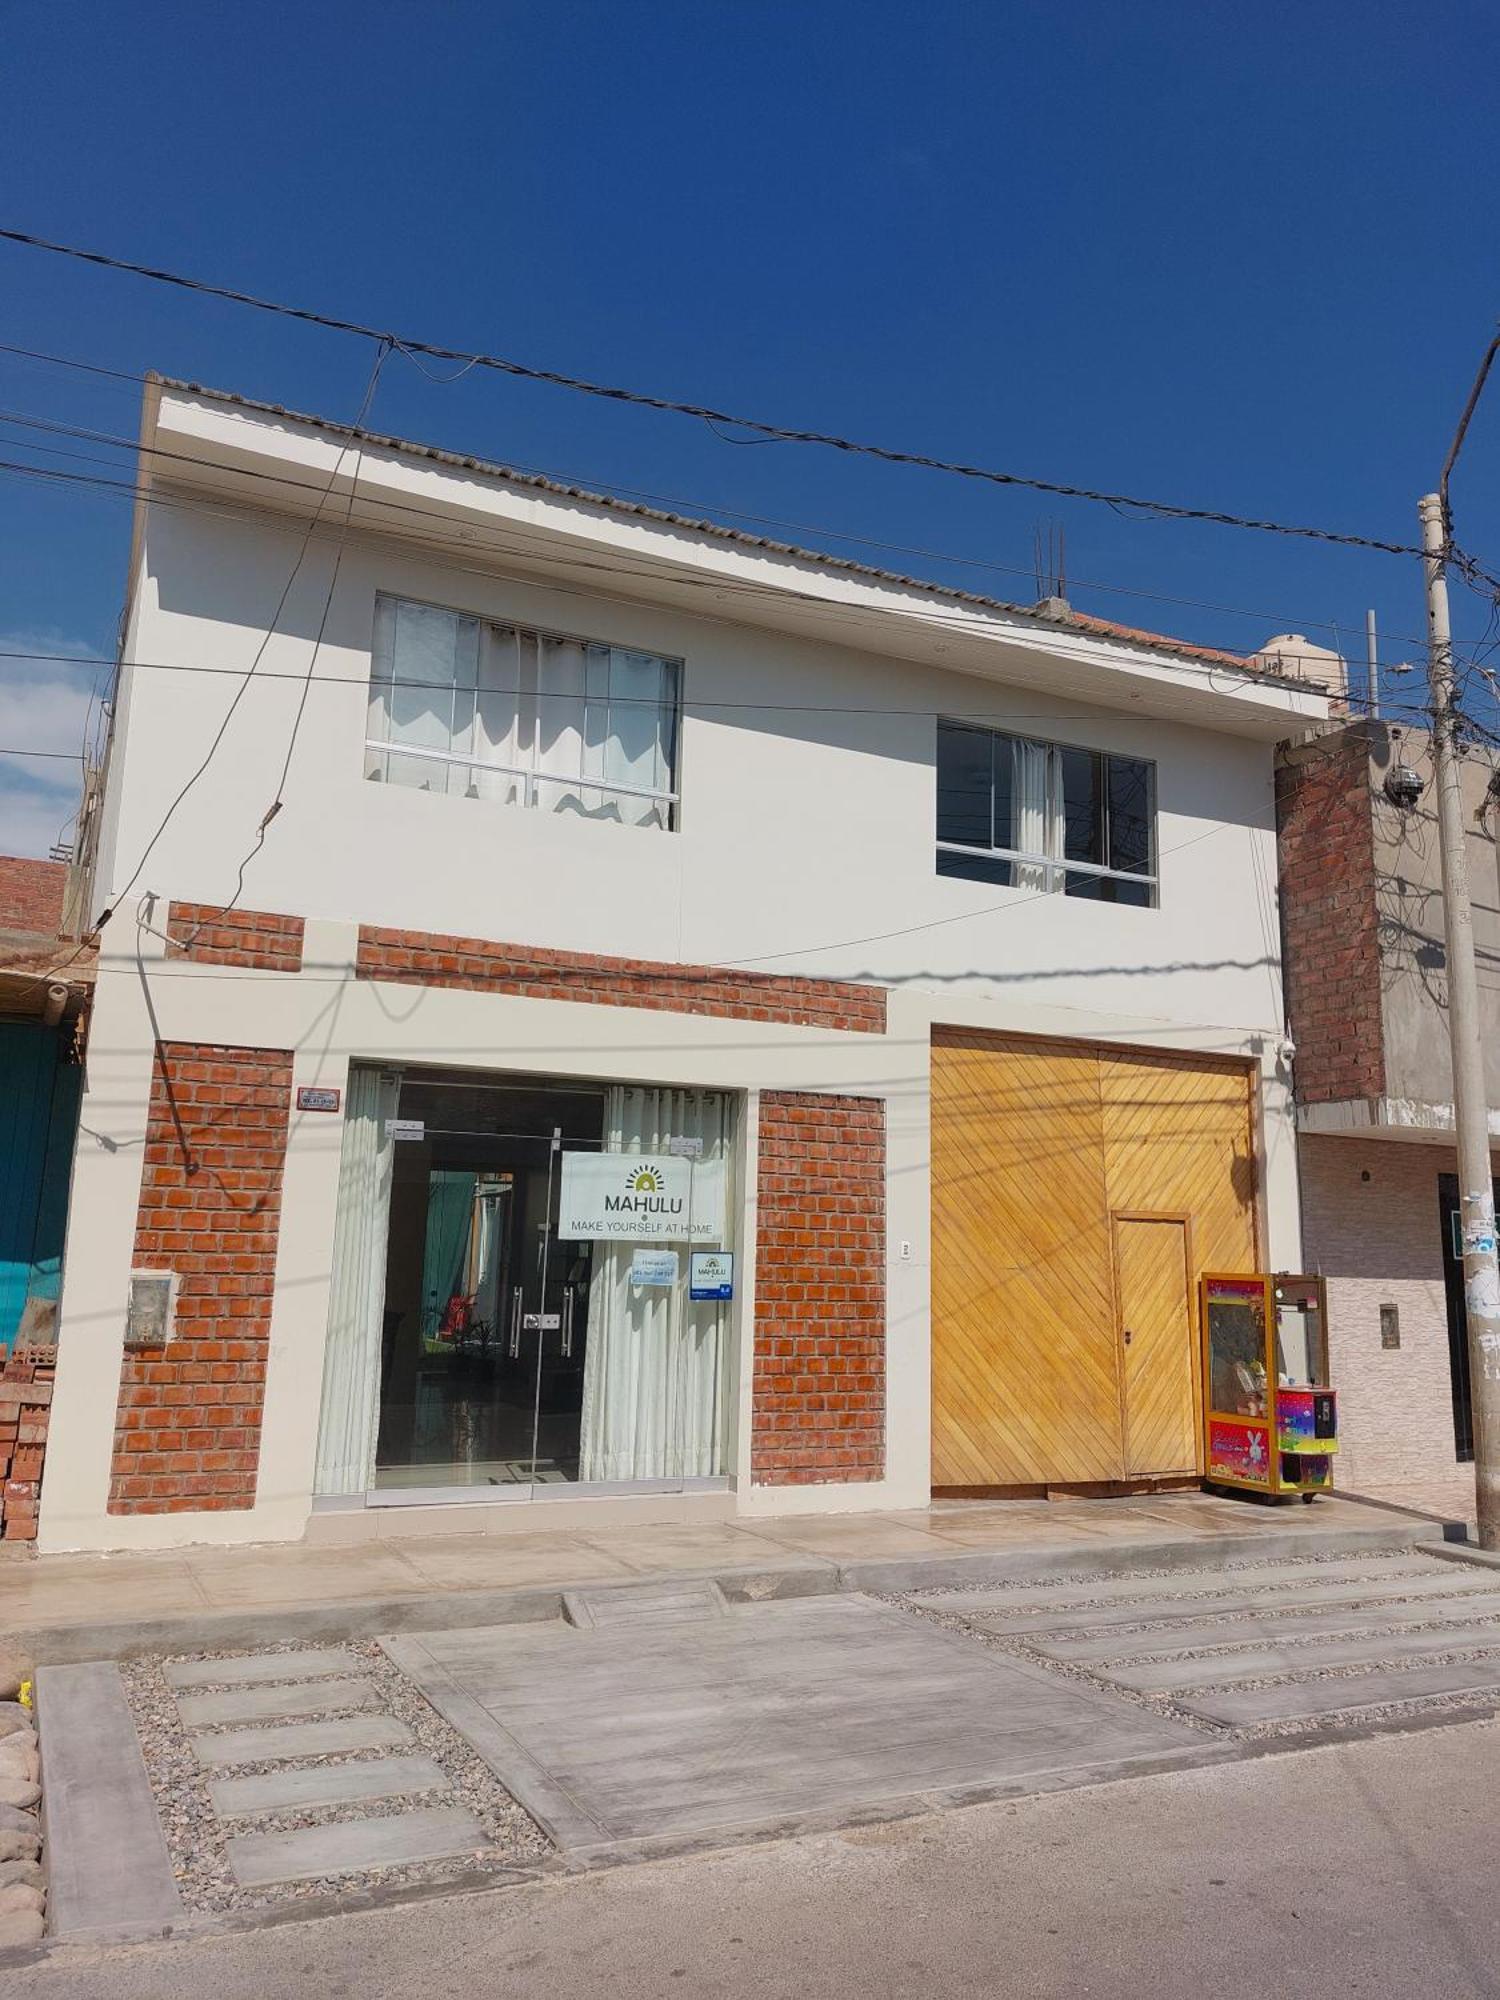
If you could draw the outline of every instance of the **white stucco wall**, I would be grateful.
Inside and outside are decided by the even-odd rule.
[[[1119,713],[743,625],[441,567],[393,550],[353,546],[345,553],[280,812],[246,878],[246,907],[618,954],[921,984],[1169,1022],[1279,1030],[1271,749],[1265,742]],[[374,601],[378,590],[679,656],[684,663],[680,831],[665,834],[368,782],[362,774]],[[1157,766],[1162,907],[1144,911],[939,878],[935,872],[935,713],[963,715],[1047,737],[1153,758]],[[152,665],[126,669],[128,715],[117,744],[118,825],[97,899],[106,904],[135,869],[170,800],[206,752],[260,644],[296,552],[296,533],[165,510],[152,518],[133,651]],[[211,905],[226,902],[276,789],[327,584],[331,552],[321,550],[303,573],[258,673],[240,704],[206,775],[171,818],[136,886]]]
[[[741,1415],[733,1506],[742,1512],[916,1506],[927,1500],[929,1363],[928,1144],[929,1039],[934,1022],[1230,1054],[1259,1064],[1263,1228],[1272,1269],[1299,1262],[1296,1174],[1280,1046],[1271,731],[1233,716],[1210,728],[1202,674],[1192,676],[1194,723],[1143,711],[1124,677],[1116,709],[840,643],[840,617],[824,617],[828,637],[756,627],[747,599],[686,611],[572,579],[547,582],[353,538],[345,549],[280,811],[246,876],[241,906],[309,919],[301,975],[246,972],[166,960],[159,936],[169,899],[224,904],[276,788],[329,579],[331,550],[317,543],[210,764],[140,866],[170,802],[206,754],[259,648],[296,554],[300,530],[191,509],[159,508],[142,539],[113,768],[97,906],[136,880],[105,931],[62,1294],[60,1359],[40,1528],[44,1549],[297,1537],[308,1526],[340,1132],[337,1118],[292,1115],[257,1503],[246,1514],[107,1516],[110,1455],[154,1039],[292,1048],[295,1082],[343,1083],[352,1057],[743,1090],[752,1150],[757,1090],[791,1088],[879,1095],[888,1101],[887,1474],[873,1485],[754,1489],[747,1478],[752,1257],[737,1302]],[[673,655],[684,660],[680,831],[664,834],[368,783],[361,775],[374,602],[377,590]],[[1044,737],[1151,757],[1157,765],[1161,907],[1140,911],[940,879],[935,870],[935,714],[966,715]],[[881,981],[892,988],[888,1032],[873,1036],[354,981],[351,967],[359,922],[613,955]],[[1077,671],[1078,641],[1058,640],[1059,669]],[[754,1245],[753,1172],[740,1241]]]

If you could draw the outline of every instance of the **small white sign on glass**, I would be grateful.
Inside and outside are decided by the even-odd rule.
[[[679,1256],[675,1250],[648,1249],[637,1248],[633,1253],[630,1277],[632,1286],[646,1286],[669,1287],[676,1284],[679,1271]]]

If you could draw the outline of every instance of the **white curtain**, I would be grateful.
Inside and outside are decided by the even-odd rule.
[[[1046,746],[1016,738],[1012,743],[1013,767],[1012,796],[1015,802],[1014,846],[1022,852],[1035,855],[1048,855],[1059,849],[1049,842],[1053,817],[1050,778],[1051,756]],[[1016,863],[1013,869],[1013,886],[1039,891],[1047,887],[1047,870],[1038,864]]]
[[[688,1243],[675,1244],[682,1265],[678,1283],[670,1287],[631,1286],[630,1278],[635,1242],[597,1244],[590,1287],[580,1450],[581,1481],[673,1480],[722,1475],[728,1307],[720,1302],[693,1303],[688,1300]],[[728,1188],[733,1100],[719,1093],[615,1086],[606,1093],[605,1151],[666,1154],[674,1137],[703,1141],[694,1179],[702,1175],[704,1204],[721,1205],[726,1230],[732,1209]],[[723,1242],[698,1247],[731,1247]]]
[[[398,1078],[373,1069],[351,1066],[348,1080],[331,1272],[330,1298],[314,1490],[318,1494],[362,1494],[371,1483],[378,1413],[392,1145],[385,1128],[397,1107]]]

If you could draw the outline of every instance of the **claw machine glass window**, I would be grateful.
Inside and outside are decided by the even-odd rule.
[[[1201,1303],[1205,1386],[1206,1460],[1208,1481],[1271,1494],[1302,1493],[1306,1498],[1331,1487],[1331,1457],[1336,1447],[1335,1397],[1327,1383],[1326,1298],[1322,1281],[1316,1277],[1210,1273],[1201,1280]]]

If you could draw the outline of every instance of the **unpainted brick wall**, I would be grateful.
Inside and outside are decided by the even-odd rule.
[[[882,1100],[768,1090],[760,1097],[751,1468],[755,1484],[776,1485],[870,1481],[882,1477],[885,1460],[886,1364],[885,1213],[885,1120]]]
[[[1339,1400],[1339,1450],[1334,1467],[1336,1488],[1463,1518],[1473,1518],[1473,1468],[1456,1457],[1442,1255],[1438,1176],[1456,1171],[1453,1150],[1421,1144],[1303,1134],[1299,1142],[1305,1263],[1328,1283],[1330,1372]],[[1379,1307],[1384,1302],[1399,1307],[1401,1344],[1397,1350],[1381,1347]]]
[[[1295,1081],[1301,1103],[1323,1103],[1377,1097],[1385,1091],[1379,943],[1368,740],[1357,727],[1295,748],[1278,762],[1277,779],[1280,882],[1289,1027],[1296,1046]]]
[[[117,1413],[109,1507],[112,1513],[244,1510],[254,1503],[293,1063],[290,1051],[173,1043],[159,1045],[154,1068],[133,1259],[135,1269],[177,1273],[176,1314],[167,1346],[124,1357]]]
[[[300,917],[174,901],[169,905],[167,931],[173,941],[168,956],[185,956],[197,962],[257,969],[294,972],[301,969],[305,920]]]
[[[56,939],[61,927],[68,874],[68,863],[0,855],[0,930],[32,932]]]
[[[0,1348],[0,1466],[0,1539],[19,1542],[35,1540],[55,1368],[55,1350],[50,1347],[27,1347],[17,1344],[8,1352]]]
[[[828,1028],[850,1032],[883,1033],[886,1025],[886,990],[879,986],[740,971],[729,968],[659,963],[364,926],[360,927],[356,972],[361,978],[508,993],[531,997]]]

